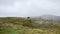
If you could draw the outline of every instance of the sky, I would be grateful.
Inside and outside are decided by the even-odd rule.
[[[16,17],[26,17],[31,16],[29,17],[34,16],[39,16],[47,14],[55,15],[60,16],[60,0],[0,0],[0,17],[6,16],[9,17],[13,17],[11,16]]]

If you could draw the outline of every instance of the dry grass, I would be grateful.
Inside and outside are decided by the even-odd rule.
[[[38,25],[34,24],[31,25],[34,25],[34,27],[33,26],[30,27],[29,28],[30,24],[29,26],[23,26],[23,24],[26,24],[27,25],[27,23],[26,23],[25,23],[24,19],[20,18],[22,19],[13,19],[12,21],[12,17],[11,19],[0,19],[0,26],[3,26],[1,27],[3,28],[0,27],[0,34],[60,34],[60,28],[59,24],[55,24],[55,27],[54,28],[46,26],[41,26],[37,28],[35,27],[36,26]],[[29,25],[31,21],[29,22],[28,23]],[[11,23],[12,22],[14,23]],[[16,22],[17,22],[17,23],[16,24]]]

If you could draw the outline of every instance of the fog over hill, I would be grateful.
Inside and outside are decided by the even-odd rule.
[[[45,19],[52,20],[60,22],[60,16],[52,15],[44,15],[40,16],[40,18]]]

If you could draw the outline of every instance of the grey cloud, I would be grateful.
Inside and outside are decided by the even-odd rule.
[[[59,15],[60,11],[59,8],[60,10],[60,0],[0,0],[0,15],[5,16],[39,16],[44,14],[48,14]]]
[[[0,6],[10,6],[14,4],[14,0],[0,0]]]

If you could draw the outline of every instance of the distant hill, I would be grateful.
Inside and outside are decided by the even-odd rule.
[[[60,22],[60,16],[50,15],[42,15],[44,16],[40,16],[40,18],[45,19],[52,20]]]

